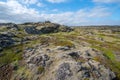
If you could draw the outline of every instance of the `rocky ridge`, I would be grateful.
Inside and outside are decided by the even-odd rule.
[[[73,29],[69,27],[63,25],[52,23],[47,21],[43,23],[39,22],[40,23],[26,23],[18,25],[13,23],[6,23],[0,24],[0,28],[1,26],[0,31],[1,29],[0,36],[0,50],[5,47],[8,47],[12,45],[23,43],[26,41],[30,40],[34,38],[36,37],[34,37],[35,33],[37,35],[47,34],[49,33],[64,32],[68,32],[73,31]],[[19,37],[18,35],[22,35],[24,32],[24,35],[28,35],[29,34],[33,35],[33,38],[32,37],[32,36],[23,36]],[[14,38],[16,39],[17,37],[17,40],[14,40]]]

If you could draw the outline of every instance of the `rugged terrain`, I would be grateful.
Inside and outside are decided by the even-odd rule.
[[[1,23],[0,26],[0,80],[120,80],[120,27],[118,26],[96,26],[74,27],[69,27],[47,21],[46,22],[30,23],[19,24],[9,23]]]

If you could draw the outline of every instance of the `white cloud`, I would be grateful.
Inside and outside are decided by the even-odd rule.
[[[102,3],[115,3],[120,2],[120,0],[93,0],[93,2]]]
[[[48,2],[55,3],[60,3],[68,1],[69,0],[47,0]]]
[[[19,1],[17,2],[21,3],[26,6],[35,5],[39,7],[44,7],[46,5],[44,4],[43,4],[41,0],[12,0],[13,1]],[[7,0],[9,1],[11,1],[9,0]]]
[[[109,22],[107,21],[102,21],[105,20],[105,17],[110,16],[110,12],[108,10],[110,9],[103,7],[98,7],[82,9],[79,10],[74,12],[65,12],[50,14],[52,13],[41,13],[38,11],[32,8],[26,7],[26,6],[19,3],[18,1],[14,0],[9,0],[11,1],[4,2],[0,2],[0,22],[13,22],[17,23],[28,22],[34,22],[41,21],[50,20],[50,21],[62,24],[69,25],[85,25],[90,24],[88,25],[97,24],[105,24]],[[57,9],[54,10],[57,11]]]
[[[102,20],[100,19],[110,15],[110,13],[106,11],[109,9],[102,7],[94,7],[96,8],[88,9],[81,9],[75,12],[66,12],[55,14],[43,14],[43,16],[44,16],[46,20],[48,20],[58,23],[70,25],[80,25],[85,24],[83,25],[88,24],[92,24],[90,23],[95,24],[96,23],[94,19],[98,19],[98,21]]]
[[[5,2],[0,2],[0,15],[3,15],[1,16],[0,16],[0,20],[3,21],[19,22],[34,21],[38,21],[39,18],[40,20],[39,12],[34,9],[30,8],[28,8],[25,6],[21,5],[18,1],[12,0]]]
[[[44,7],[45,5],[45,4],[38,2],[37,5],[39,7]]]

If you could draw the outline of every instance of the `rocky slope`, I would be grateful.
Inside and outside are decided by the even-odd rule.
[[[19,73],[14,75],[13,80],[19,79],[32,80],[82,80],[88,79],[93,80],[111,80],[115,78],[117,76],[108,68],[107,68],[99,62],[94,60],[94,57],[99,56],[103,57],[100,52],[89,47],[79,47],[78,49],[76,48],[63,47],[59,46],[54,48],[49,48],[49,47],[45,45],[41,46],[42,45],[38,45],[33,48],[30,48],[25,50],[23,55],[26,67],[24,68],[30,70],[29,74],[26,76],[21,75],[26,73],[23,73],[25,72]],[[27,77],[28,76],[30,77]]]
[[[52,23],[48,21],[44,22],[32,23],[17,24],[9,23],[4,24],[0,24],[0,80],[119,80],[120,78],[120,69],[119,65],[120,61],[120,38],[119,34],[120,28],[118,27],[86,27],[74,28],[74,29],[63,25]]]

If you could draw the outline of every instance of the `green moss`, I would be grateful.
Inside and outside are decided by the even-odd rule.
[[[99,62],[101,62],[101,60],[100,56],[96,56],[92,59]]]
[[[39,74],[43,73],[44,69],[45,71],[44,67],[40,66],[38,68],[38,72]]]
[[[107,58],[111,60],[115,60],[115,56],[113,52],[112,51],[112,50],[100,47],[101,46],[92,46],[92,47],[97,49],[103,52],[103,55],[107,57]]]
[[[85,78],[84,80],[89,80],[89,78]]]
[[[73,47],[74,45],[71,41],[67,40],[59,40],[55,42],[54,45],[57,46],[66,46]]]
[[[75,60],[78,62],[85,63],[87,61],[83,58],[79,58]]]
[[[112,50],[100,47],[102,47],[94,46],[94,48],[95,48],[103,52],[103,54],[106,58],[104,58],[105,59],[105,62],[102,63],[105,64],[107,67],[109,67],[112,71],[116,73],[116,76],[117,76],[118,80],[120,79],[120,74],[119,73],[120,72],[120,62],[116,60],[115,57],[114,53],[112,52]],[[96,58],[93,59],[102,62],[102,61],[99,60],[99,58],[96,57]],[[92,46],[93,47],[93,46]]]

